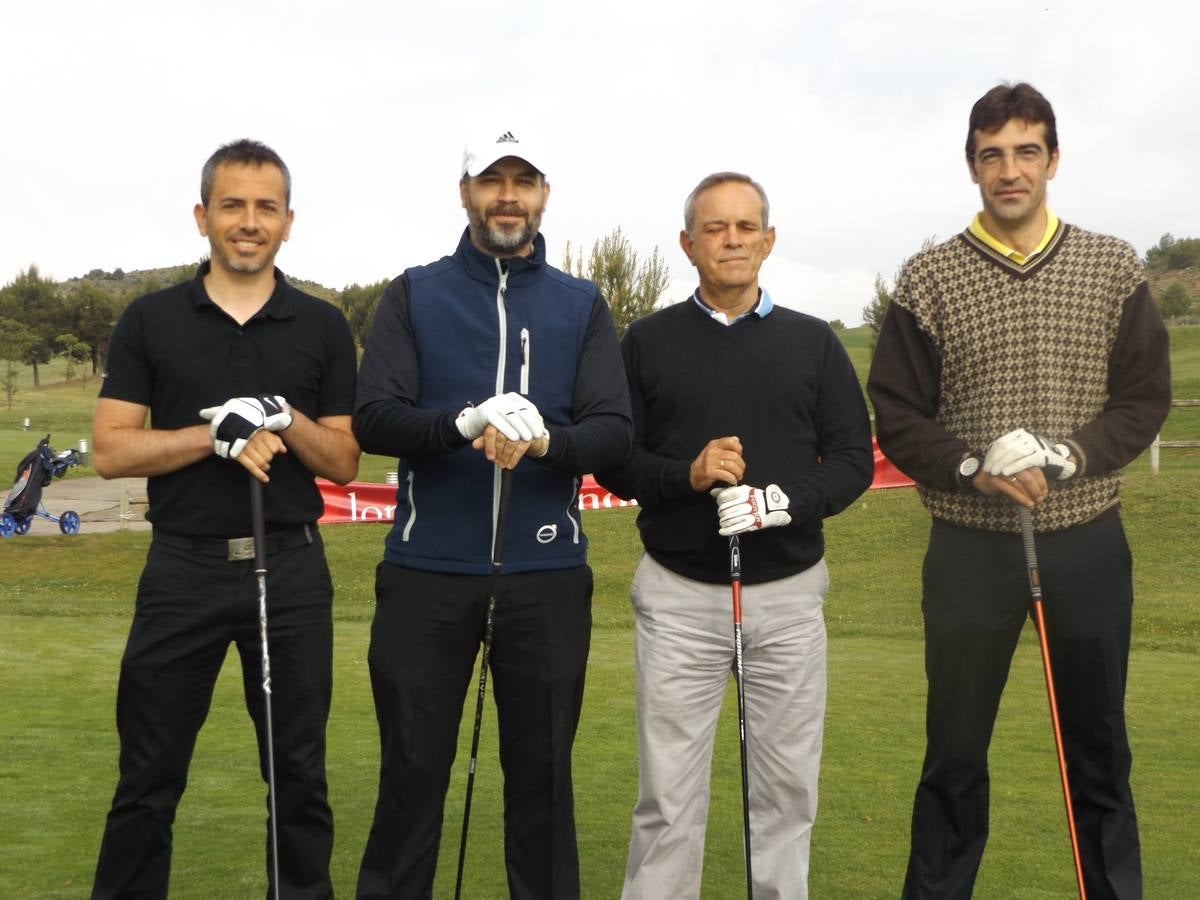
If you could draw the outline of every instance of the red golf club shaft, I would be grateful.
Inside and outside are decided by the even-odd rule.
[[[1086,900],[1086,892],[1066,762],[1050,657],[1042,597],[1042,592],[1033,536],[1032,515],[1029,509],[1022,507],[1021,514],[1022,535],[1025,549],[1033,610],[1037,629],[1060,774],[1069,833],[1080,900]]]
[[[732,597],[735,653],[734,667],[738,704],[743,810],[744,848],[748,899],[753,900],[753,885],[750,823],[747,730],[746,725],[742,627],[740,542],[736,534],[730,537],[730,577]]]

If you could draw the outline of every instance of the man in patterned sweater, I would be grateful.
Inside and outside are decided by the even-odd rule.
[[[881,329],[868,384],[882,449],[913,479],[934,520],[922,576],[928,687],[926,756],[914,803],[911,850],[903,898],[970,898],[988,832],[987,752],[997,709],[1029,601],[1019,522],[1019,505],[1032,509],[1061,723],[1086,886],[1090,899],[1142,897],[1139,842],[1129,779],[1131,757],[1123,716],[1132,604],[1131,559],[1118,513],[1120,470],[1152,441],[1169,408],[1168,336],[1130,245],[1062,223],[1046,206],[1046,186],[1060,162],[1053,111],[1045,98],[1028,84],[997,86],[975,103],[970,118],[965,157],[985,207],[964,233],[907,261]]]

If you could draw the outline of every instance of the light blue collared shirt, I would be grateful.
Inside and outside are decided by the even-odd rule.
[[[714,309],[702,300],[698,287],[692,296],[693,301],[712,318],[724,325],[728,326],[744,318],[752,316],[762,318],[769,314],[773,308],[773,303],[766,289],[760,287],[759,299],[749,310],[737,316],[733,320],[729,320],[725,312]]]

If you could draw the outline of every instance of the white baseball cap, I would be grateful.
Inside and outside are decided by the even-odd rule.
[[[522,159],[544,174],[544,152],[540,145],[519,138],[511,131],[505,131],[498,136],[486,135],[472,138],[467,141],[462,160],[462,176],[474,177],[500,159],[511,156]]]

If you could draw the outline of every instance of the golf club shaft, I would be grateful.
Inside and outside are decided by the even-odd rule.
[[[1080,900],[1086,900],[1086,893],[1062,737],[1049,651],[1040,578],[1034,540],[1031,511],[1023,506],[1020,511],[1021,524],[1035,623],[1037,628],[1062,787],[1069,833]]]
[[[280,895],[279,863],[273,728],[267,609],[267,576],[265,538],[265,520],[262,482],[250,475],[252,524],[258,597],[261,646],[261,668],[266,730],[268,787],[273,895],[278,900]]]
[[[487,680],[487,676],[493,638],[495,609],[499,574],[502,563],[504,535],[513,471],[504,468],[501,472],[499,495],[495,512],[495,525],[493,534],[491,567],[488,579],[488,600],[481,658],[479,682],[467,781],[455,890],[455,900],[461,897],[470,814]]]
[[[737,534],[730,537],[730,575],[733,610],[734,638],[734,666],[738,705],[740,753],[743,807],[744,849],[748,899],[753,900],[753,885],[751,848],[747,735],[746,724],[744,678],[741,591],[741,568],[740,543]]]

